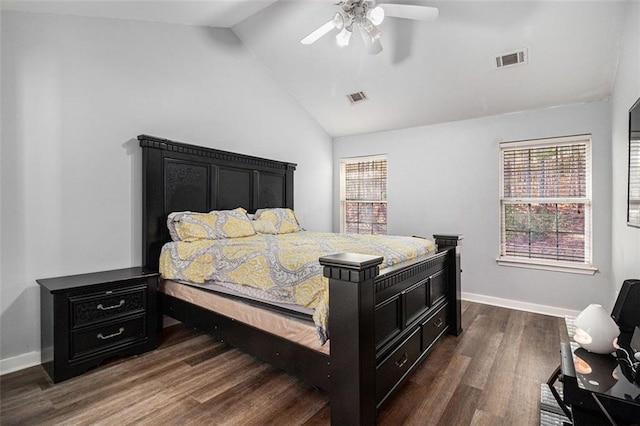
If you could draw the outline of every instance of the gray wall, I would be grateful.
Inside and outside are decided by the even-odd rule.
[[[612,183],[612,268],[613,272],[612,293],[616,295],[624,279],[633,278],[640,279],[640,228],[626,226],[628,163],[628,115],[630,107],[640,98],[640,36],[638,32],[640,25],[640,2],[631,2],[625,32],[612,98]]]
[[[481,300],[522,308],[557,313],[563,310],[581,310],[590,303],[611,304],[610,282],[611,278],[611,145],[610,102],[604,101],[593,103],[511,114],[437,125],[334,139],[334,231],[339,228],[339,168],[335,166],[340,158],[383,153],[388,154],[388,217],[390,234],[430,236],[434,233],[464,233],[463,252],[463,291],[470,297],[481,295]],[[582,134],[592,134],[593,180],[593,260],[599,271],[592,276],[500,266],[495,263],[499,252],[499,142]]]
[[[34,279],[133,266],[141,262],[141,155],[135,136],[144,133],[200,145],[298,163],[295,191],[297,212],[305,228],[323,231],[331,230],[331,166],[331,139],[273,78],[267,68],[229,30],[138,22],[22,13],[2,12],[1,33],[2,89],[0,335],[0,372],[39,361],[39,292]]]
[[[513,302],[516,307],[552,307],[579,310],[592,301],[610,306],[623,279],[640,276],[640,229],[626,227],[627,113],[640,94],[640,41],[636,30],[640,22],[640,4],[632,2],[611,103],[607,101],[354,137],[331,140],[272,77],[268,70],[230,31],[174,25],[1,12],[2,105],[0,167],[0,372],[39,361],[39,298],[35,278],[132,266],[140,263],[140,153],[134,138],[141,132],[207,146],[299,163],[296,175],[296,210],[307,229],[324,231],[338,228],[338,158],[383,153],[389,154],[390,233],[430,235],[435,232],[464,232],[463,292]],[[502,141],[577,134],[593,134],[594,261],[600,270],[594,277],[496,266],[495,259],[498,253],[498,144]],[[334,178],[333,189],[323,184]]]

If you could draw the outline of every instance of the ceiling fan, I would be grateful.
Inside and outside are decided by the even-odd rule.
[[[342,9],[334,15],[332,19],[315,30],[301,40],[301,44],[310,45],[334,29],[341,30],[336,36],[336,41],[339,46],[348,46],[355,26],[360,31],[369,54],[378,54],[383,50],[380,38],[381,33],[377,26],[381,24],[385,16],[408,19],[428,21],[435,20],[439,13],[437,8],[433,7],[405,4],[385,3],[376,5],[374,0],[342,0],[335,4]]]

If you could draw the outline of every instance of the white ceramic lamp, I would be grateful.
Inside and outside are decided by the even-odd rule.
[[[595,304],[591,304],[581,312],[575,319],[576,332],[573,339],[582,347],[590,352],[601,354],[608,354],[615,351],[613,344],[614,339],[620,334],[619,328],[609,314],[605,311],[601,305]]]

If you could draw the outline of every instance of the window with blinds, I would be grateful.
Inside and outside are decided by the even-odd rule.
[[[500,147],[501,183],[500,205],[501,215],[500,237],[501,241],[500,259],[525,259],[543,264],[574,264],[591,265],[591,141],[589,135],[520,142],[501,143]]]
[[[628,193],[628,211],[627,220],[629,225],[640,227],[640,131],[632,131],[630,136],[629,147],[629,160]]]
[[[387,161],[386,156],[376,156],[345,159],[341,160],[341,171],[340,175],[341,181],[340,189],[341,211],[341,232],[364,234],[387,234]]]

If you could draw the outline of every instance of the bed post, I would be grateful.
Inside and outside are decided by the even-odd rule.
[[[383,257],[348,253],[344,253],[322,257],[318,260],[323,267],[324,277],[329,278],[330,324],[341,324],[331,330],[330,386],[331,423],[338,425],[375,425],[376,413],[375,374],[376,362],[374,309],[375,311],[375,293],[374,278],[379,274],[379,264],[383,261]]]
[[[450,304],[454,304],[454,308],[449,310],[449,322],[450,326],[449,331],[450,334],[459,335],[462,331],[461,308],[461,245],[464,238],[463,234],[434,234],[434,238],[438,247],[439,251],[449,250],[447,257],[447,272],[449,277],[453,277],[453,280],[449,279],[449,283],[455,283],[448,286]]]

